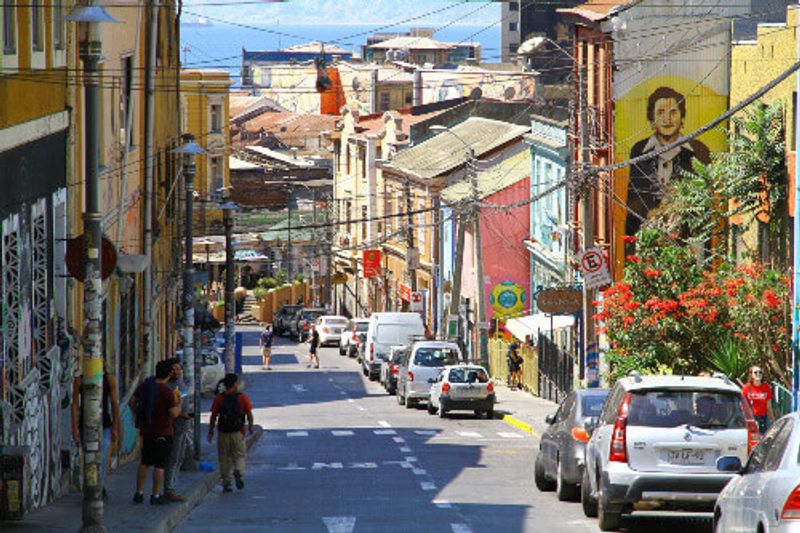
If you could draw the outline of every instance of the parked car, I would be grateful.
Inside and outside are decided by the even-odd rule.
[[[735,474],[716,470],[716,462],[720,456],[736,456],[742,462],[759,439],[758,426],[738,387],[725,377],[641,376],[635,373],[618,381],[605,402],[586,449],[586,464],[581,493],[584,512],[589,516],[597,515],[600,529],[606,531],[617,529],[622,515],[641,503],[653,510],[669,510],[673,509],[711,511],[721,490]]]
[[[428,401],[430,396],[431,380],[437,378],[442,369],[447,366],[456,365],[463,361],[459,347],[456,343],[441,341],[418,341],[413,344],[404,357],[398,370],[397,400],[400,405],[404,405],[408,408],[412,408],[420,401]]]
[[[348,320],[345,316],[327,315],[323,315],[318,318],[316,322],[316,326],[320,337],[320,345],[334,343],[338,344],[342,336],[347,336],[346,333],[348,324]]]
[[[473,411],[478,416],[485,414],[487,418],[493,418],[494,414],[495,395],[494,388],[485,369],[479,365],[469,364],[463,364],[456,366],[445,366],[433,381],[430,390],[430,396],[427,408],[429,414],[439,414],[440,418],[446,417],[448,412],[455,410],[466,410]]]
[[[343,356],[346,355],[353,357],[356,355],[359,333],[363,333],[366,334],[369,324],[369,318],[355,318],[350,321],[350,326],[348,330],[349,334],[342,334],[340,339],[339,348],[339,354]]]
[[[714,512],[714,529],[715,533],[730,532],[781,532],[785,533],[800,532],[800,413],[793,412],[778,420],[755,447],[743,469],[739,457],[723,457],[717,461],[717,468],[737,474],[725,487],[717,500]]]
[[[608,394],[608,389],[582,389],[570,392],[564,399],[556,412],[547,416],[545,420],[548,425],[540,440],[539,450],[535,462],[534,474],[536,487],[542,491],[550,491],[555,489],[558,500],[571,502],[580,498],[579,485],[583,476],[585,447],[590,437],[585,429],[586,422],[598,417]]]
[[[389,394],[395,394],[397,387],[397,376],[400,364],[408,348],[405,346],[395,346],[390,349],[390,354],[388,358],[382,362],[380,369],[379,381],[384,387]]]
[[[361,360],[363,374],[371,379],[377,379],[379,372],[381,360],[387,357],[391,346],[406,344],[407,345],[416,337],[424,337],[425,329],[419,313],[408,312],[410,313],[373,313],[370,318],[367,335]]]
[[[294,319],[297,313],[302,309],[303,305],[283,305],[274,316],[273,321],[273,333],[280,336],[284,336],[291,333],[291,323]]]
[[[303,308],[295,314],[294,319],[289,322],[289,329],[291,336],[300,342],[304,341],[309,333],[311,324],[315,323],[318,318],[325,314],[325,310],[320,308]]]

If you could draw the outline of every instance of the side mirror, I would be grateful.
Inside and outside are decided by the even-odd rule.
[[[590,437],[594,430],[597,426],[599,418],[595,417],[591,417],[586,419],[584,423],[584,429]]]
[[[730,472],[737,473],[742,470],[742,466],[741,461],[738,457],[734,456],[724,456],[717,459],[716,466],[717,470],[723,472]]]
[[[555,418],[555,414],[550,414],[545,417],[545,421],[548,425],[552,425],[555,421],[556,417]]]

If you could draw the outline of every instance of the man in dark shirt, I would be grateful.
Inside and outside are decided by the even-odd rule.
[[[173,370],[171,361],[162,361],[157,364],[155,379],[150,378],[140,385],[134,393],[132,401],[135,402],[133,410],[137,415],[138,426],[142,440],[141,462],[137,471],[136,490],[133,499],[134,503],[143,503],[143,490],[149,467],[153,466],[153,483],[150,503],[156,505],[170,502],[162,493],[164,478],[164,470],[171,451],[173,435],[173,419],[180,414],[182,402],[166,384],[167,380],[171,377]]]
[[[315,324],[311,324],[311,332],[309,338],[309,364],[306,366],[309,368],[314,364],[314,368],[319,368],[319,358],[317,353],[320,342],[319,332],[318,334]]]

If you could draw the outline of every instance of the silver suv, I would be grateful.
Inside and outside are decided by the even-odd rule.
[[[444,367],[462,362],[462,356],[458,345],[454,343],[441,341],[420,341],[414,343],[404,356],[398,369],[397,400],[400,405],[404,405],[408,408],[413,408],[419,401],[428,401],[432,381],[437,378]]]
[[[743,462],[759,437],[757,425],[738,387],[725,377],[643,376],[634,374],[618,381],[609,395],[597,421],[586,449],[586,465],[582,482],[582,502],[586,516],[598,516],[601,531],[616,530],[623,514],[636,510],[711,510],[720,492],[734,475],[716,470],[717,459],[724,456],[737,456]]]

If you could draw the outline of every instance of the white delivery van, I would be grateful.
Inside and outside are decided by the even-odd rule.
[[[413,338],[425,336],[425,329],[420,315],[415,312],[381,312],[371,314],[361,363],[363,373],[371,379],[376,379],[380,370],[381,361],[389,355],[392,346],[403,345],[410,345]]]

